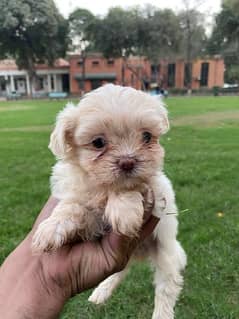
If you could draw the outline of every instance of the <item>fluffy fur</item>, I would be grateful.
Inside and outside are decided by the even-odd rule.
[[[52,195],[61,200],[50,217],[40,224],[33,238],[33,251],[45,251],[56,249],[76,236],[80,236],[83,240],[94,239],[103,234],[109,223],[113,230],[129,236],[136,236],[142,224],[144,208],[143,203],[143,194],[147,184],[153,189],[155,196],[155,205],[153,213],[161,219],[152,236],[143,243],[135,253],[135,257],[149,257],[155,269],[155,308],[153,314],[153,319],[173,319],[174,306],[182,286],[183,280],[181,273],[186,264],[186,255],[176,238],[177,234],[177,226],[175,198],[171,183],[162,171],[163,166],[164,150],[158,142],[161,135],[167,132],[169,127],[166,109],[161,102],[145,93],[131,88],[112,85],[106,85],[85,95],[78,106],[69,105],[58,115],[55,128],[52,134],[49,147],[58,160],[53,169],[51,181]],[[95,289],[89,300],[97,304],[105,302],[123,278],[127,269],[108,278]]]

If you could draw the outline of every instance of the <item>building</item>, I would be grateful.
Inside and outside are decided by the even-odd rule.
[[[171,61],[167,60],[160,60],[158,64],[152,65],[145,57],[131,57],[125,61],[123,58],[108,59],[104,58],[101,53],[92,53],[84,57],[78,54],[70,55],[67,60],[61,59],[56,60],[53,66],[49,66],[41,64],[36,66],[36,76],[34,80],[30,82],[29,76],[26,70],[19,70],[17,66],[13,60],[4,60],[0,61],[0,96],[7,96],[13,94],[19,94],[23,96],[28,96],[32,94],[33,97],[45,96],[52,92],[66,92],[76,96],[96,88],[105,83],[111,82],[117,84],[131,86],[137,89],[147,89],[153,84],[165,89],[183,89],[188,87],[188,72],[189,64],[182,60]],[[224,60],[219,56],[214,57],[194,60],[191,64],[192,74],[190,85],[192,89],[197,90],[201,88],[206,88],[210,89],[216,86],[222,87],[224,83]]]
[[[188,87],[190,82],[191,88],[195,90],[202,88],[206,88],[210,89],[215,86],[222,87],[224,84],[224,72],[225,68],[224,61],[219,55],[214,57],[210,57],[203,59],[195,59],[191,64],[191,82],[189,79],[188,81],[189,73],[188,69],[190,65],[183,60],[170,61],[166,60],[161,60],[158,65],[151,65],[151,82],[155,82],[159,84],[159,86],[168,89],[172,88],[183,89]]]
[[[64,91],[69,92],[69,62],[63,59],[58,59],[52,67],[42,64],[36,65],[36,77],[31,84],[27,70],[19,70],[14,60],[7,59],[0,61],[0,96],[6,96],[15,93],[20,94],[24,96],[28,96],[32,93],[33,96],[43,95],[52,92],[62,92]]]
[[[149,61],[147,59],[140,57],[131,57],[125,62],[123,58],[109,59],[104,58],[101,53],[92,53],[83,58],[79,55],[73,55],[69,57],[70,69],[70,85],[72,94],[78,94],[84,91],[89,91],[98,87],[105,83],[123,84],[127,86],[131,86],[137,89],[142,89],[142,82],[150,79],[151,70]]]

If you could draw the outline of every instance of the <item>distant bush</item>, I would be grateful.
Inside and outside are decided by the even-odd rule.
[[[186,88],[172,88],[170,89],[169,90],[169,94],[176,95],[187,95],[188,89]],[[192,89],[192,94],[205,95],[211,95],[212,93],[212,89],[205,88],[202,88],[198,89]]]
[[[239,94],[239,87],[231,87],[227,88],[220,88],[219,91],[221,94]]]
[[[185,88],[171,88],[167,91],[169,91],[169,94],[176,95],[186,95],[187,93],[187,89]]]
[[[212,89],[210,89],[206,87],[204,87],[197,89],[193,89],[192,92],[192,94],[205,95],[212,95],[213,93]]]
[[[228,88],[224,88],[216,86],[212,87],[214,88],[209,88],[205,87],[197,89],[192,89],[192,94],[195,95],[212,95],[217,96],[221,94],[239,94],[239,87]],[[189,91],[185,88],[172,88],[170,89],[169,90],[169,95],[187,95],[187,91]]]
[[[212,89],[213,94],[214,96],[218,96],[219,94],[220,87],[218,86],[214,86]]]

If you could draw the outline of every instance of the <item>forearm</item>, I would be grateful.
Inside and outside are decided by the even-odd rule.
[[[65,300],[62,294],[58,293],[54,285],[51,287],[44,276],[43,266],[40,259],[36,257],[30,259],[26,257],[24,262],[20,262],[23,256],[20,256],[18,251],[10,255],[0,269],[0,318],[9,319],[50,319],[57,318],[64,304]],[[24,253],[25,247],[24,242],[20,249]],[[14,276],[17,272],[18,276]]]

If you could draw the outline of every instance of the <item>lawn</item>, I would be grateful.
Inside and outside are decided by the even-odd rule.
[[[185,287],[176,308],[176,319],[239,319],[239,313],[239,235],[239,160],[239,97],[194,97],[192,98],[169,98],[167,102],[173,129],[162,140],[166,150],[165,171],[174,184],[179,210],[189,210],[179,215],[180,225],[179,237],[188,255],[188,264],[185,274]],[[54,159],[47,147],[50,133],[57,111],[63,107],[65,101],[13,101],[0,103],[0,263],[25,236],[49,194],[48,179]],[[60,319],[107,319],[111,318],[122,319],[150,319],[153,308],[153,296],[152,275],[147,263],[133,266],[131,272],[105,307],[97,308],[87,303],[88,292],[73,298],[65,307]]]

